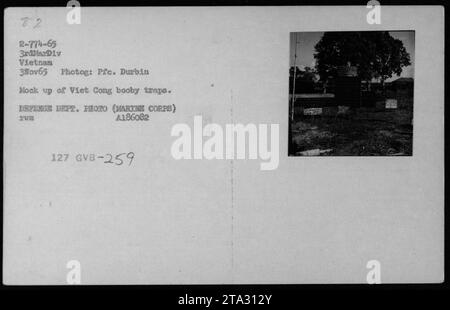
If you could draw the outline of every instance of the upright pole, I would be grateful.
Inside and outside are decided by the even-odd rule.
[[[288,153],[290,156],[293,152],[293,149],[292,132],[291,132],[293,120],[294,120],[294,114],[295,94],[296,70],[297,47],[298,42],[297,37],[298,39],[297,33],[295,33],[295,46],[294,50],[293,79],[292,97],[291,99],[289,115],[289,126],[288,131],[289,129],[288,138],[289,139],[288,146]]]
[[[297,49],[298,42],[297,37],[297,32],[295,35],[295,44],[294,59],[294,63],[293,68],[294,66],[293,79],[293,85],[291,103],[291,119],[293,122],[294,118],[294,113],[295,95],[296,77],[296,67]]]

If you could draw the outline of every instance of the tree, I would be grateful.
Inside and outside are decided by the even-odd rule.
[[[357,67],[360,78],[369,82],[373,79],[379,79],[384,86],[384,81],[389,78],[394,74],[400,75],[403,67],[410,65],[410,56],[403,45],[403,41],[393,38],[387,31],[369,31],[365,32],[325,32],[322,38],[315,46],[316,69],[322,81],[326,81],[331,77],[336,77],[338,66],[343,66],[349,63]]]

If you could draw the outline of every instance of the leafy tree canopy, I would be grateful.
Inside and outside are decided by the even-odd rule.
[[[410,56],[404,46],[402,41],[394,38],[387,32],[374,31],[369,31],[365,32],[325,32],[322,38],[315,46],[316,69],[321,79],[326,80],[337,75],[337,67],[349,64],[358,68],[358,74],[362,79],[367,80],[378,79],[383,81],[395,74],[400,75],[403,67],[410,65]]]

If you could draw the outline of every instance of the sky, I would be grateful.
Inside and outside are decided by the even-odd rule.
[[[293,66],[294,58],[295,39],[297,35],[297,54],[296,65],[301,69],[307,66],[310,67],[315,67],[314,53],[315,53],[314,47],[321,38],[324,32],[298,32],[290,34],[290,67]],[[410,55],[411,61],[411,65],[403,68],[403,70],[400,76],[395,75],[391,78],[387,80],[388,82],[396,79],[400,77],[414,77],[414,67],[415,51],[414,47],[415,43],[414,31],[389,31],[391,36],[402,41],[407,51]]]

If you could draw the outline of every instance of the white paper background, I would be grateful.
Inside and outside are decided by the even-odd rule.
[[[3,282],[7,284],[66,284],[66,262],[76,258],[82,265],[82,284],[267,283],[365,283],[367,274],[366,263],[373,259],[380,261],[382,283],[439,282],[443,280],[444,252],[443,137],[444,99],[444,20],[442,7],[382,7],[382,25],[369,25],[366,21],[367,8],[360,7],[99,8],[82,8],[82,25],[66,25],[66,8],[9,8],[5,13],[4,255]],[[303,158],[287,156],[289,33],[304,31],[345,31],[349,30],[415,30],[414,139],[412,157],[326,157]],[[194,115],[202,115],[205,122],[280,123],[280,164],[276,171],[259,171],[259,161],[175,160],[170,155],[172,125],[181,121],[192,125]],[[53,72],[44,78],[18,77],[18,40],[56,39],[63,56],[55,61],[55,68],[149,67],[150,77],[62,77]],[[53,104],[177,104],[177,114],[152,114],[150,123],[117,123],[111,114],[72,115],[38,114],[35,122],[19,122],[17,105],[31,102]],[[17,94],[20,85],[50,86],[149,86],[170,87],[174,92],[169,96],[25,96]],[[51,153],[119,153],[128,151],[137,153],[133,166],[116,168],[98,163],[50,163]],[[20,26],[22,16],[39,16],[43,21],[40,28],[31,31]]]

